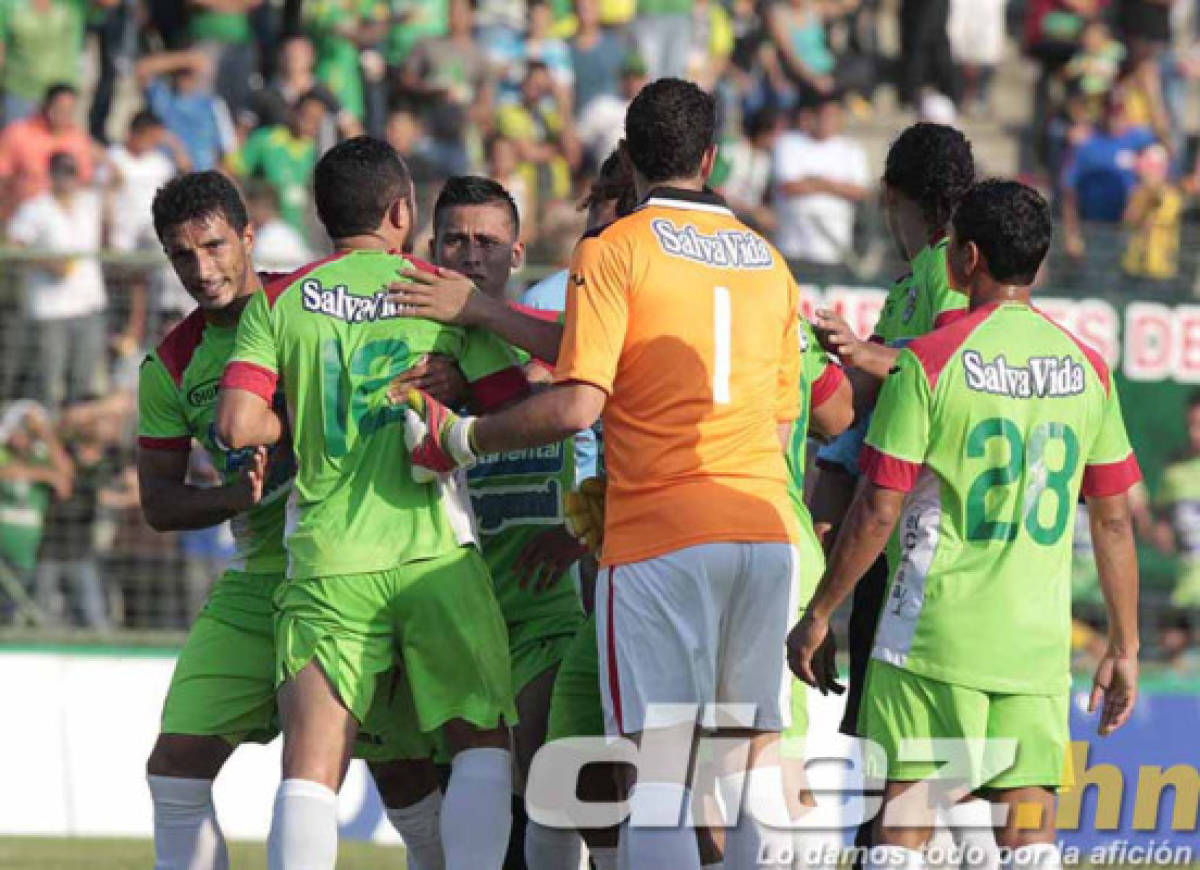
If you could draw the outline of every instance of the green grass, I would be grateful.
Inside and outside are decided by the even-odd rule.
[[[0,870],[143,870],[153,866],[153,850],[150,840],[19,837],[0,837]],[[388,847],[344,840],[339,846],[338,870],[405,870],[404,848],[397,846]],[[231,866],[243,870],[261,870],[266,867],[266,849],[263,843],[230,842],[229,846]]]

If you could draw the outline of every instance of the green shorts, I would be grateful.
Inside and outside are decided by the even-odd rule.
[[[887,772],[867,770],[867,776],[882,776],[895,781],[917,781],[934,775],[940,763],[899,761],[900,741],[916,739],[1014,739],[1018,742],[1015,761],[1009,768],[985,779],[978,771],[994,766],[982,747],[970,754],[970,772],[978,787],[1005,789],[1033,786],[1058,788],[1063,782],[1068,740],[1069,693],[1042,695],[992,693],[935,680],[874,659],[869,663],[859,722],[860,734],[882,746],[887,758]]]
[[[599,661],[596,636],[595,617],[593,613],[585,619],[570,642],[561,661],[552,692],[548,721],[547,742],[568,737],[589,736],[605,736],[605,724],[599,682]]]
[[[280,585],[276,600],[276,680],[285,682],[315,658],[338,693],[341,700],[360,722],[364,722],[376,694],[377,676],[391,671],[401,660],[408,679],[419,731],[431,733],[450,720],[461,718],[483,729],[516,720],[509,667],[507,634],[485,565],[474,547],[464,547],[437,558],[409,563],[386,571],[288,581]]]
[[[217,580],[178,657],[164,705],[161,724],[162,734],[218,735],[235,746],[243,742],[269,743],[279,732],[275,695],[275,651],[272,598],[281,580],[278,574],[253,574],[228,570]]]

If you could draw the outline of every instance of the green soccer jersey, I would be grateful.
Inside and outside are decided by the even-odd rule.
[[[237,477],[250,451],[224,451],[217,446],[213,426],[220,378],[234,350],[236,327],[209,324],[198,309],[182,321],[141,364],[138,398],[139,409],[138,440],[142,449],[190,450],[194,438],[208,451],[214,466],[228,481]],[[257,506],[230,519],[236,550],[230,568],[246,572],[282,574],[286,562],[283,540],[285,506],[296,467],[289,447],[285,444],[272,450],[263,497]]]
[[[873,657],[928,677],[991,692],[1048,694],[1067,690],[1069,681],[1070,578],[1075,507],[1080,494],[1099,496],[1126,492],[1140,477],[1124,426],[1117,394],[1102,358],[1038,311],[1019,303],[986,306],[907,346],[884,384],[864,448],[863,470],[876,485],[909,492],[888,557],[892,574],[872,653]]]
[[[490,334],[401,316],[386,298],[386,288],[409,263],[383,251],[342,252],[273,284],[252,298],[241,318],[234,355],[222,386],[247,390],[267,398],[281,379],[299,472],[289,509],[288,576],[293,579],[385,571],[413,561],[438,557],[474,539],[464,493],[451,475],[429,484],[414,483],[404,436],[404,408],[391,405],[386,395],[389,382],[427,353],[441,353],[457,359],[479,405],[489,405],[526,383],[508,346]]]
[[[788,471],[788,489],[793,507],[799,520],[801,539],[796,543],[800,561],[800,601],[808,603],[824,566],[824,554],[814,531],[811,516],[804,498],[807,446],[811,411],[831,396],[843,378],[841,370],[822,349],[808,321],[802,318],[798,332],[802,356],[801,378],[798,387],[800,402],[799,414],[794,422],[786,455]]]
[[[303,231],[305,213],[309,200],[309,182],[317,160],[316,145],[312,140],[295,138],[287,126],[280,125],[260,129],[251,134],[242,148],[230,156],[230,169],[238,175],[261,178],[278,192],[280,203],[280,214],[292,226]]]
[[[38,550],[43,534],[44,524],[51,498],[51,488],[48,484],[23,480],[0,480],[0,563],[7,562],[25,572],[32,572],[36,565]],[[0,469],[11,463],[33,464],[49,466],[50,461],[44,446],[39,445],[31,458],[19,458],[0,443]]]
[[[897,281],[890,289],[874,330],[874,337],[886,344],[919,337],[946,323],[954,313],[966,309],[967,297],[950,288],[946,265],[947,240],[943,239],[922,249],[911,262],[909,273]]]

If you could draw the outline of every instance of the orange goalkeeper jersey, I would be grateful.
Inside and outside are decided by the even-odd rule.
[[[795,541],[797,525],[787,494],[787,473],[777,425],[795,420],[800,402],[799,291],[780,253],[737,220],[719,197],[709,193],[659,188],[633,213],[584,238],[574,252],[570,272],[565,332],[555,380],[592,383],[609,394],[603,417],[608,488],[603,562],[607,565],[638,561],[697,544],[721,541]]]

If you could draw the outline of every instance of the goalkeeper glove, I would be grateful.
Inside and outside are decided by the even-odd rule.
[[[565,518],[568,531],[592,552],[598,552],[602,546],[605,520],[606,477],[591,477],[584,480],[575,491],[566,494],[564,505]]]
[[[401,401],[408,406],[405,410],[405,441],[411,456],[413,479],[418,483],[430,483],[442,474],[461,468],[471,468],[478,458],[471,442],[471,434],[475,421],[475,417],[461,417],[423,391],[410,387]]]

